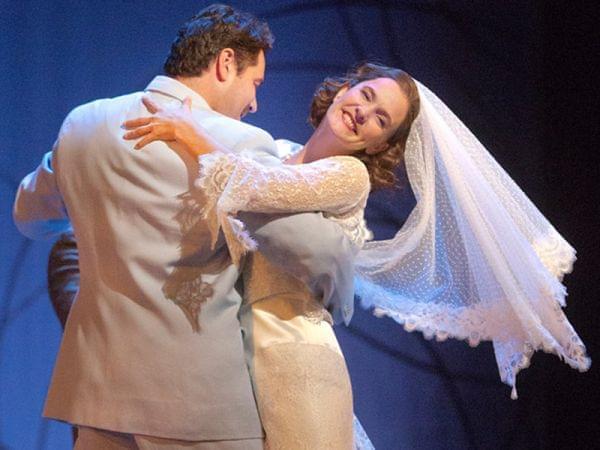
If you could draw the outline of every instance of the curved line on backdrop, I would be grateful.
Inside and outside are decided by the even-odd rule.
[[[5,183],[8,188],[10,188],[11,192],[16,192],[17,186],[19,185],[19,181],[15,180],[11,175],[4,173],[0,173],[0,180],[4,185]]]
[[[49,429],[51,421],[47,419],[43,419],[39,421],[39,423],[36,438],[35,443],[36,441],[36,449],[49,449],[49,440],[48,442],[49,434]]]
[[[16,263],[24,261],[27,254],[32,245],[32,241],[22,238],[10,269],[4,291],[0,303],[0,355],[7,327],[6,326],[9,312],[15,295],[16,289],[17,281],[22,269],[25,265]],[[0,392],[0,405],[2,401],[1,390]],[[0,425],[0,431],[2,428],[0,423]]]
[[[344,64],[309,62],[287,61],[281,60],[283,61],[269,61],[268,66],[269,72],[275,71],[280,72],[299,72],[297,71],[306,72],[327,72],[344,73],[348,70],[348,66]]]
[[[12,321],[17,320],[19,316],[32,306],[39,300],[43,297],[47,300],[47,287],[45,284],[36,286],[30,293],[22,297],[22,300],[19,306],[9,311],[7,311],[5,316],[1,322],[0,320],[0,327],[8,326]],[[0,341],[0,349],[1,347],[1,339]]]
[[[392,65],[405,68],[406,64],[401,56],[394,39],[393,24],[390,19],[390,11],[414,10],[420,12],[432,14],[436,12],[443,18],[455,24],[460,21],[452,18],[452,13],[447,10],[442,11],[442,4],[438,4],[438,10],[426,4],[411,2],[407,2],[403,5],[388,2],[368,1],[360,1],[351,6],[376,6],[381,13],[382,33],[387,45],[387,51]],[[307,11],[334,8],[339,13],[343,27],[349,35],[349,40],[352,46],[354,59],[359,62],[368,59],[367,53],[358,43],[360,39],[350,16],[347,12],[348,4],[343,1],[328,0],[307,4],[293,4],[273,9],[263,14],[264,18],[269,19],[301,14]],[[280,62],[274,61],[269,63],[269,71],[283,72],[304,71],[310,71],[333,72],[340,75],[346,72],[350,67],[342,64],[330,64],[307,62]],[[453,83],[458,87],[461,94],[469,103],[469,108],[474,110],[473,117],[488,115],[481,106],[480,96],[473,93],[473,89],[465,84],[460,76],[452,76]],[[463,30],[461,34],[469,38],[462,39],[464,44],[469,45],[481,41],[462,25]],[[478,123],[478,128],[487,136],[493,135],[492,129],[485,123]],[[503,118],[511,122],[513,127],[518,127],[520,124],[516,117],[509,115]],[[494,53],[488,49],[480,49],[474,48],[474,50],[488,58]],[[443,71],[450,73],[456,72],[452,65],[444,64]],[[508,64],[502,63],[506,72],[510,70]],[[437,64],[443,64],[442,60]]]
[[[386,1],[379,6],[380,16],[383,32],[383,37],[386,43],[388,53],[391,60],[395,63],[397,67],[406,67],[406,64],[404,60],[400,55],[400,51],[396,45],[396,40],[393,32],[394,28],[391,18],[391,10],[390,6]]]
[[[483,46],[479,38],[469,30],[462,16],[450,10],[446,2],[434,0],[428,1],[355,0],[350,6],[346,0],[322,0],[306,4],[301,2],[268,9],[255,14],[265,20],[277,19],[305,13],[309,11],[316,11],[341,7],[371,7],[384,8],[389,12],[407,11],[421,13],[425,15],[439,16],[453,24],[469,46],[477,53],[493,59],[496,64],[501,64],[506,71],[510,71],[510,61],[506,60],[503,55]]]
[[[441,377],[445,390],[455,409],[459,423],[460,422],[465,438],[470,449],[475,450],[478,448],[474,438],[476,434],[471,420],[468,413],[468,409],[466,405],[466,400],[461,393],[457,385],[458,380],[447,367],[444,362],[438,351],[433,347],[432,342],[424,339],[419,339],[421,346],[424,347],[432,359],[436,362],[437,374]]]
[[[439,372],[440,364],[437,362],[433,364],[421,361],[395,349],[373,337],[366,331],[355,325],[351,322],[349,326],[343,328],[349,332],[349,333],[362,340],[370,346],[377,350],[386,354],[404,363],[414,369],[431,374],[436,374],[445,377],[451,377],[459,381],[486,386],[498,386],[498,381],[494,378],[472,374],[467,372],[453,372],[444,367],[442,373]],[[419,337],[418,341],[428,343],[427,339]]]
[[[351,46],[353,51],[355,60],[362,61],[366,59],[368,53],[364,47],[361,44],[360,34],[354,25],[347,6],[343,6],[336,9],[341,21],[343,29],[344,29],[347,35],[347,39]]]
[[[462,372],[453,372],[447,368],[442,358],[431,342],[419,336],[418,342],[427,352],[435,362],[434,364],[424,362],[390,347],[369,335],[363,330],[351,324],[346,329],[351,334],[363,341],[373,348],[413,368],[436,376],[442,379],[442,383],[450,401],[453,405],[465,437],[469,450],[475,450],[479,448],[474,439],[476,434],[466,406],[466,402],[457,386],[457,382],[466,382],[486,386],[498,386],[497,380]]]
[[[12,260],[16,262],[11,265],[2,297],[2,300],[0,308],[0,346],[2,342],[4,330],[4,325],[8,317],[15,295],[17,282],[22,271],[25,265],[16,263],[24,261],[27,254],[31,248],[33,241],[25,238],[22,238],[17,250],[16,254]]]

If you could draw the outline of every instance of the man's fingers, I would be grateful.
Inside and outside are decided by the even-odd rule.
[[[133,119],[123,122],[122,127],[126,129],[138,128],[139,127],[150,124],[152,122],[153,118],[154,117],[143,117],[141,118]]]
[[[160,111],[160,110],[159,106],[148,97],[143,96],[142,101],[144,105],[145,105],[147,110],[152,114],[154,114]]]
[[[123,139],[127,140],[131,140],[139,138],[148,134],[152,132],[153,128],[153,125],[147,125],[149,126],[138,127],[131,131],[130,131],[123,135]]]

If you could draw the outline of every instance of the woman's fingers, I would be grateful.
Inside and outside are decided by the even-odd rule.
[[[129,120],[124,122],[121,126],[126,129],[131,129],[136,128],[147,125],[151,123],[153,119],[153,117],[141,117],[143,118],[138,118]]]
[[[141,149],[148,144],[154,141],[159,140],[160,140],[159,137],[153,134],[148,134],[138,142],[134,145],[134,149],[138,150]]]
[[[147,125],[149,126],[138,127],[134,130],[130,131],[123,135],[123,139],[127,140],[131,140],[139,138],[148,134],[152,132],[154,127],[152,126],[154,125]]]
[[[174,135],[171,129],[167,126],[153,124],[148,126],[139,128],[125,134],[123,138],[129,140],[142,138],[133,146],[136,150],[141,148],[154,141],[162,141],[169,142],[174,140]]]
[[[134,146],[135,149],[140,149],[152,142],[159,140],[167,142],[173,141],[177,141],[178,131],[185,130],[187,122],[189,123],[191,115],[192,100],[189,96],[184,99],[180,108],[172,108],[162,109],[153,101],[147,97],[142,97],[142,101],[146,108],[154,116],[133,119],[126,121],[121,126],[129,131],[122,136],[127,140],[133,140],[140,139]]]
[[[144,105],[145,105],[148,111],[152,114],[154,114],[162,110],[161,109],[154,101],[153,101],[148,97],[145,96],[141,98]]]

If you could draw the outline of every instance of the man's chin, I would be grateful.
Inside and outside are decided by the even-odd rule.
[[[241,117],[239,114],[235,113],[227,112],[223,112],[222,114],[229,118],[240,121],[243,117],[243,114]]]

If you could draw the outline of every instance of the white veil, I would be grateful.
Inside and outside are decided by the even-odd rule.
[[[417,203],[405,224],[392,240],[368,242],[356,259],[355,291],[364,307],[374,307],[375,314],[388,316],[403,324],[407,330],[421,330],[426,337],[467,339],[474,346],[481,340],[492,340],[502,381],[513,387],[512,397],[516,399],[515,378],[518,371],[528,366],[532,353],[539,349],[557,354],[571,366],[583,371],[590,365],[584,346],[561,310],[565,303],[566,290],[561,281],[563,275],[571,270],[576,252],[550,224],[477,139],[437,96],[417,82],[421,103],[420,112],[411,129],[405,153],[406,169]]]

